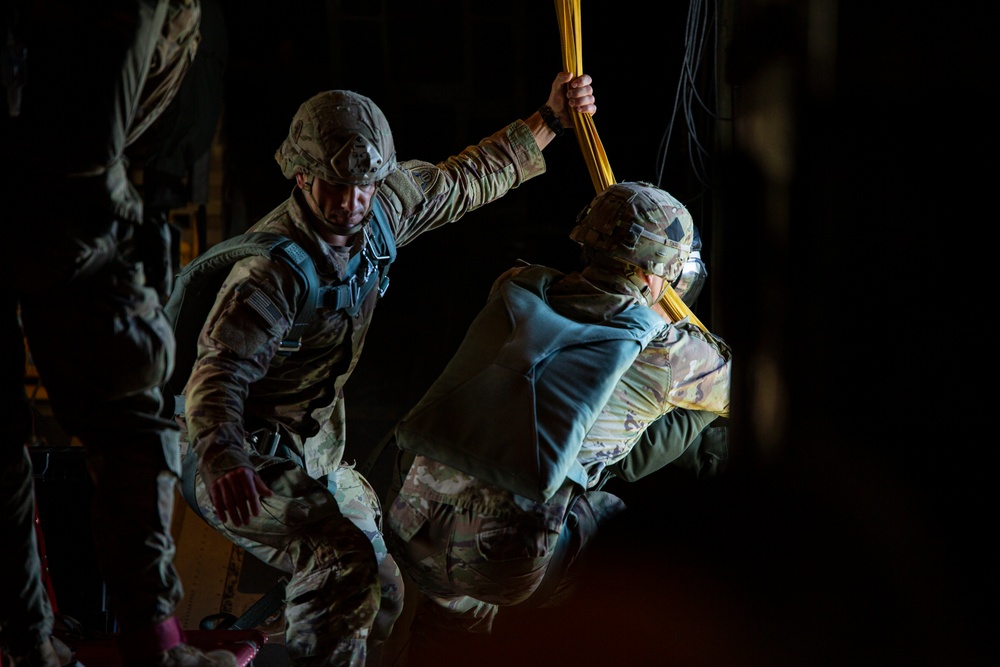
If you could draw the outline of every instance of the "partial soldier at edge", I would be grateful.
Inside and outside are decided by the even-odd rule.
[[[5,5],[4,81],[9,108],[0,126],[7,168],[0,184],[1,219],[17,232],[17,242],[3,244],[2,275],[4,374],[3,405],[12,407],[13,415],[4,421],[0,454],[0,529],[5,541],[0,553],[0,640],[6,664],[56,667],[73,659],[53,637],[53,608],[42,581],[35,531],[32,465],[25,444],[32,431],[32,413],[25,391],[25,339],[60,427],[82,441],[94,489],[91,522],[101,572],[119,631],[116,640],[123,663],[133,667],[236,667],[236,657],[227,651],[202,652],[184,643],[185,634],[174,614],[184,592],[173,562],[175,549],[170,526],[180,462],[176,424],[161,417],[160,385],[171,369],[174,342],[158,299],[170,272],[166,230],[144,225],[142,199],[126,173],[125,149],[162,113],[185,75],[199,43],[200,3],[196,0],[145,0],[110,3],[16,0]]]

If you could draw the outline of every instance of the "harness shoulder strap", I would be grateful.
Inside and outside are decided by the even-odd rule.
[[[352,316],[356,315],[368,294],[378,284],[380,297],[385,294],[389,283],[388,273],[391,263],[396,259],[396,246],[388,218],[380,202],[376,199],[372,204],[373,220],[368,226],[369,234],[364,252],[355,254],[348,263],[345,273],[345,281],[340,285],[324,288],[321,298],[323,305],[336,310],[345,310]],[[367,275],[361,276],[363,255],[374,268]]]
[[[304,288],[304,296],[296,311],[296,318],[286,338],[282,341],[279,354],[287,355],[301,347],[301,337],[305,328],[314,320],[320,297],[318,276],[311,258],[298,244],[284,236],[268,232],[250,232],[218,243],[185,267],[176,277],[173,292],[164,309],[173,326],[177,340],[177,368],[165,387],[164,397],[173,399],[169,414],[177,414],[184,411],[182,391],[187,378],[184,371],[189,372],[194,362],[197,336],[214,300],[219,286],[232,265],[243,258],[259,255],[280,259],[293,269]],[[200,517],[204,518],[196,500],[195,485],[197,458],[190,453],[183,459],[180,489],[185,500]],[[185,315],[181,322],[182,311]]]
[[[307,326],[313,322],[321,299],[318,275],[312,259],[298,244],[287,238],[283,238],[271,248],[271,256],[281,258],[294,270],[304,286],[304,295],[301,302],[298,306],[295,320],[287,337],[282,343],[282,351],[287,353],[299,348],[302,335]]]

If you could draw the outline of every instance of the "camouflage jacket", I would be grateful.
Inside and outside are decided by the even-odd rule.
[[[577,458],[588,474],[588,488],[599,485],[604,468],[626,458],[649,424],[678,407],[728,415],[731,360],[731,352],[724,342],[685,320],[667,328],[646,346],[623,376],[586,437]],[[431,500],[496,515],[502,513],[505,505],[537,516],[552,529],[557,530],[571,496],[567,485],[546,503],[539,503],[504,490],[424,456],[416,456],[403,489]],[[595,284],[579,273],[572,273],[557,283],[548,292],[549,302],[555,310],[578,321],[599,321],[637,301],[645,302],[632,282],[622,279],[610,286]],[[516,268],[501,276],[494,287],[521,270]]]
[[[354,318],[341,311],[321,307],[313,324],[304,332],[302,349],[287,357],[276,356],[280,342],[293,323],[300,288],[290,269],[280,263],[257,257],[237,262],[223,286],[199,338],[198,356],[185,392],[188,438],[200,456],[200,469],[208,484],[234,468],[252,465],[243,444],[249,430],[277,427],[302,455],[309,474],[317,478],[339,466],[346,440],[342,389],[358,361],[379,294],[373,289]],[[450,223],[545,171],[544,158],[526,124],[517,121],[439,164],[406,160],[379,188],[376,195],[388,217],[398,247],[404,246],[421,234]],[[350,256],[362,250],[366,235],[358,234],[352,247],[329,247],[312,227],[297,189],[291,196],[249,231],[272,231],[289,236],[313,256],[321,282],[340,283]]]

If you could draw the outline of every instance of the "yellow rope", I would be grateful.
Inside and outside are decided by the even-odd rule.
[[[575,120],[575,132],[596,191],[601,192],[617,182],[614,176],[591,115],[574,112]],[[583,73],[580,0],[554,0],[559,25],[564,69],[577,75]],[[668,285],[660,303],[672,320],[676,322],[686,317],[707,333],[707,329],[676,293],[672,287]]]
[[[614,176],[591,115],[574,112],[575,122],[574,130],[579,142],[596,191],[600,192],[617,182]],[[555,0],[561,38],[564,69],[577,75],[583,73],[582,60],[580,14],[580,0]]]

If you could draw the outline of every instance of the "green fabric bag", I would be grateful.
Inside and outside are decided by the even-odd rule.
[[[600,324],[576,322],[552,310],[546,299],[546,288],[564,275],[547,267],[531,266],[499,288],[475,318],[456,354],[419,402],[400,422],[395,433],[399,447],[434,459],[520,495],[542,502],[551,497],[568,478],[585,488],[586,474],[576,459],[584,438],[619,380],[641,350],[667,323],[649,308],[637,304],[611,320]]]

